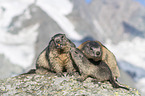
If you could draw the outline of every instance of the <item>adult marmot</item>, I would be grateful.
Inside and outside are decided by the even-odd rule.
[[[58,34],[54,35],[49,43],[49,44],[42,52],[39,56],[36,63],[36,73],[43,74],[47,73],[49,71],[54,72],[60,76],[62,76],[64,71],[65,71],[69,74],[72,75],[75,70],[75,69],[72,63],[73,63],[70,57],[70,50],[71,46],[75,47],[75,45],[63,34]]]
[[[81,82],[85,80],[88,77],[92,77],[96,79],[96,81],[104,81],[109,80],[111,84],[112,84],[114,88],[123,88],[129,90],[128,88],[122,85],[117,82],[112,74],[112,73],[109,67],[105,62],[101,60],[96,62],[96,65],[92,64],[88,59],[79,49],[75,48],[71,48],[71,55],[75,63],[78,68],[81,75],[77,80],[81,81]]]
[[[116,59],[113,53],[106,48],[103,44],[98,41],[87,41],[83,43],[78,47],[83,53],[84,53],[89,60],[97,61],[101,60],[105,62],[110,68],[112,72],[115,77],[119,77],[120,75],[119,69],[117,65]]]

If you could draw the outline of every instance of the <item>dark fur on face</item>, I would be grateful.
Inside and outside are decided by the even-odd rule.
[[[95,42],[90,42],[86,43],[84,47],[83,46],[83,50],[86,52],[83,52],[87,54],[85,55],[89,54],[91,56],[89,58],[101,60],[102,54],[102,50],[101,52],[102,49],[100,45],[96,42],[94,41]]]
[[[63,49],[63,48],[66,44],[63,42],[66,41],[66,38],[65,34],[58,34],[54,36],[53,35],[52,40],[53,40],[55,45],[57,49]]]

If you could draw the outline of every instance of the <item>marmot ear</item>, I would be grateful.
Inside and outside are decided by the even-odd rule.
[[[65,34],[61,34],[65,37],[67,36]]]
[[[63,40],[67,40],[67,38],[65,34],[62,34],[62,38]]]
[[[65,34],[61,34],[64,35],[65,37]]]

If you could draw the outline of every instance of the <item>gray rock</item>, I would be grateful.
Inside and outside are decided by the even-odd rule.
[[[138,90],[131,88],[130,92],[124,89],[118,89],[112,88],[112,85],[108,82],[107,81],[103,83],[94,84],[94,83],[90,81],[93,79],[89,78],[85,81],[83,83],[75,80],[77,78],[74,76],[58,77],[54,75],[42,75],[30,74],[28,75],[22,75],[10,78],[4,80],[0,80],[1,85],[0,86],[0,95],[5,96],[11,95],[24,96],[37,96],[35,95],[43,96],[41,95],[48,96],[72,96],[76,95],[83,96],[112,96],[116,95],[123,96],[140,96],[140,94],[138,91]]]
[[[88,35],[93,37],[94,39],[99,40],[102,42],[103,42],[107,39],[111,39],[113,43],[117,43],[123,40],[133,40],[131,39],[137,36],[142,37],[140,38],[145,37],[145,22],[144,24],[145,18],[145,7],[140,4],[134,0],[120,0],[122,1],[114,0],[92,0],[92,2],[88,4],[84,1],[86,0],[71,0],[71,1],[73,4],[74,5],[72,13],[69,14],[68,17],[71,21],[75,27],[78,33],[82,34],[86,33]]]

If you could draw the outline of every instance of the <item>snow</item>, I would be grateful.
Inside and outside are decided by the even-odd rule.
[[[114,53],[118,61],[125,61],[129,63],[134,65],[135,66],[142,68],[145,70],[145,64],[144,66],[145,62],[145,55],[142,53],[145,53],[145,48],[144,50],[145,46],[145,39],[143,38],[135,37],[137,38],[135,38],[131,41],[122,41],[120,42],[116,45],[114,45],[108,40],[106,44],[104,45],[110,50]]]
[[[67,15],[72,11],[73,7],[73,6],[69,0],[38,0],[36,4],[42,8],[43,10],[44,11],[54,20],[58,23],[56,24],[60,24],[59,25],[68,36],[69,38],[77,40],[81,40],[82,38],[82,36],[78,34],[75,30],[75,27],[73,25],[66,16]]]
[[[141,78],[143,79],[140,79],[138,83],[136,84],[137,88],[139,88],[142,93],[142,96],[143,96],[145,95],[145,82],[145,78]],[[144,95],[143,95],[143,94],[144,94]]]
[[[34,49],[34,44],[36,40],[36,38],[38,34],[36,31],[39,25],[37,24],[24,29],[19,32],[19,34],[15,35],[11,34],[8,32],[7,31],[7,27],[8,29],[9,25],[14,17],[19,15],[23,13],[24,12],[25,16],[24,18],[28,18],[27,19],[31,18],[31,17],[28,11],[25,12],[23,11],[28,8],[27,7],[35,1],[33,0],[0,0],[0,50],[0,54],[4,54],[6,58],[8,58],[13,64],[17,64],[25,68],[31,65],[35,54]],[[21,26],[21,20],[24,20],[23,19],[22,17],[20,21],[17,22],[15,26]]]
[[[140,79],[145,77],[145,73],[144,75],[145,71],[143,68],[135,66],[134,65],[129,63],[125,61],[119,61],[119,67],[125,71],[132,77],[134,81],[138,82]]]
[[[1,9],[0,14],[4,15],[2,16],[0,16],[0,27],[8,27],[8,26],[10,23],[13,17],[14,17],[22,13],[28,6],[34,2],[34,0],[0,0],[0,8],[3,8],[4,10]]]
[[[24,29],[17,35],[10,34],[5,32],[7,34],[1,34],[4,36],[3,40],[0,41],[0,54],[4,54],[6,57],[7,58],[14,64],[16,64],[22,66],[24,68],[25,68],[31,65],[35,55],[34,45],[37,38],[38,32],[36,30],[39,26],[39,24],[35,24],[37,25],[34,25],[30,27]]]

